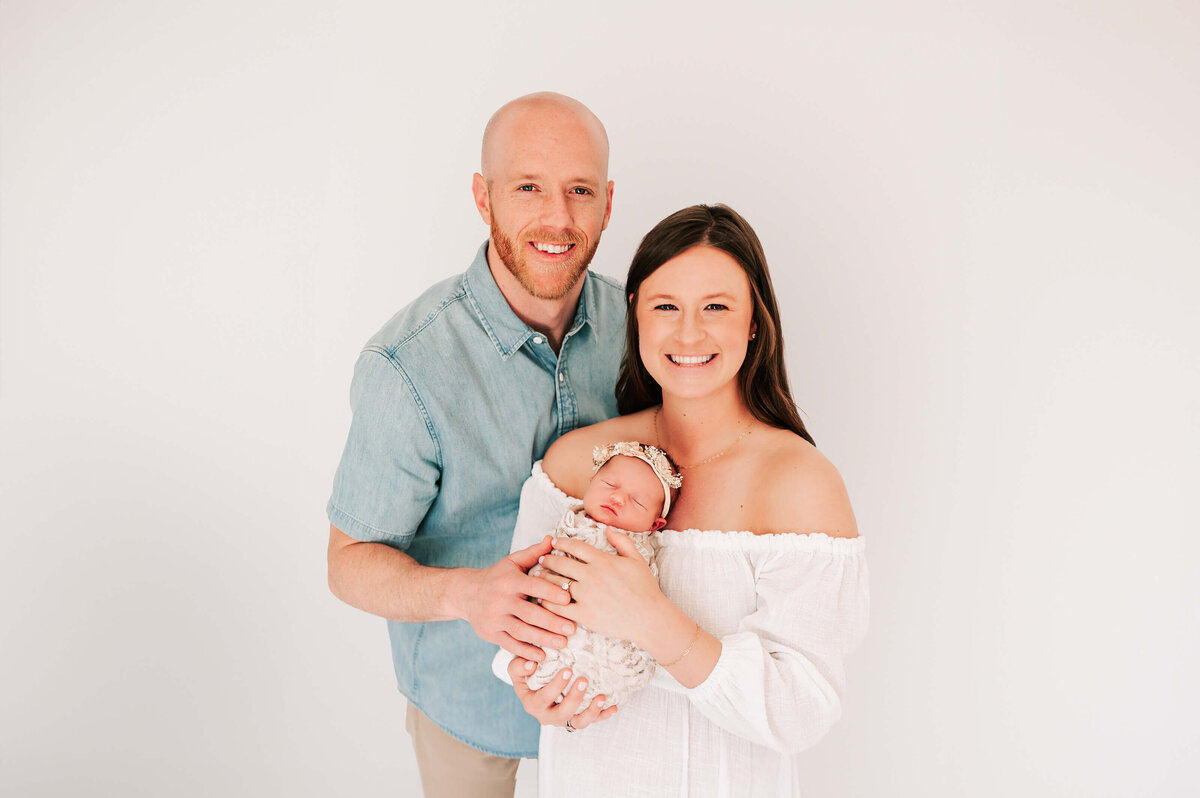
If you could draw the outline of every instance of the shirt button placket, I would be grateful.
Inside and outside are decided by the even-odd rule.
[[[560,435],[575,428],[578,424],[577,417],[577,407],[576,398],[567,381],[567,376],[565,370],[560,369],[557,374],[557,403],[559,411],[558,430]]]

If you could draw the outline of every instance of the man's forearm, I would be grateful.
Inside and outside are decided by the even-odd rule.
[[[367,612],[395,621],[412,622],[452,620],[463,616],[457,599],[463,597],[474,569],[447,569],[424,566],[405,553],[384,544],[358,542],[331,525],[328,558],[328,578],[331,591],[344,602]]]

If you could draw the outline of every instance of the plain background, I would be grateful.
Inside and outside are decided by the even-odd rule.
[[[872,561],[873,624],[851,662],[843,722],[803,759],[810,796],[1182,796],[1200,793],[1200,577],[1194,497],[1200,480],[1200,147],[1200,8],[1193,2],[456,3],[210,1],[6,2],[0,5],[0,499],[6,518],[0,569],[0,794],[28,796],[386,796],[418,794],[383,622],[338,603],[325,588],[326,501],[349,421],[348,380],[360,344],[428,283],[464,269],[486,234],[468,193],[484,122],[500,103],[531,90],[554,89],[581,98],[608,124],[616,204],[594,268],[621,277],[639,237],[666,214],[694,202],[726,201],[761,233],[781,300],[792,384],[811,430],[848,482]]]

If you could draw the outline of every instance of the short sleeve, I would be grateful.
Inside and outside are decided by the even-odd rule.
[[[356,364],[351,389],[352,422],[327,509],[330,523],[350,536],[364,542],[381,542],[405,550],[437,495],[440,476],[440,461],[433,425],[418,394],[399,362],[378,350],[368,349],[361,354]]]
[[[705,681],[688,692],[691,702],[709,719],[739,736],[783,753],[793,753],[814,745],[841,716],[845,657],[861,642],[867,626],[869,607],[866,562],[861,539],[830,539],[787,541],[788,536],[773,536],[771,550],[755,557],[756,610],[741,621],[737,631],[722,638],[722,653],[715,668]]]

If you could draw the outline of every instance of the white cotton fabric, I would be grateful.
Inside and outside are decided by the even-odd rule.
[[[611,718],[571,735],[559,727],[543,726],[539,746],[539,795],[577,798],[620,796],[711,798],[794,796],[800,794],[796,753],[816,743],[840,716],[845,656],[859,644],[866,630],[869,602],[864,541],[813,534],[756,535],[747,531],[663,531],[658,534],[659,583],[666,596],[723,643],[721,658],[707,680],[693,689],[682,688],[663,668]],[[579,502],[554,487],[537,462],[523,489],[512,550],[536,543],[569,506]]]
[[[650,655],[631,642],[605,637],[580,624],[574,633],[567,637],[567,646],[561,649],[545,649],[546,657],[527,678],[529,688],[535,690],[545,686],[565,668],[570,668],[575,677],[587,677],[587,688],[576,701],[590,701],[603,693],[605,697],[604,708],[625,703],[632,694],[645,687],[654,674],[656,663]],[[589,517],[580,505],[574,505],[564,513],[555,530],[555,537],[564,537],[582,541],[610,554],[618,553],[607,538],[608,526]],[[614,531],[627,537],[657,577],[658,572],[654,559],[653,535],[649,532],[630,532],[613,527]],[[531,576],[544,569],[541,564],[530,569]],[[554,561],[546,560],[544,564],[554,571]],[[564,557],[569,556],[556,550],[552,554]],[[505,657],[505,669],[512,657]]]

